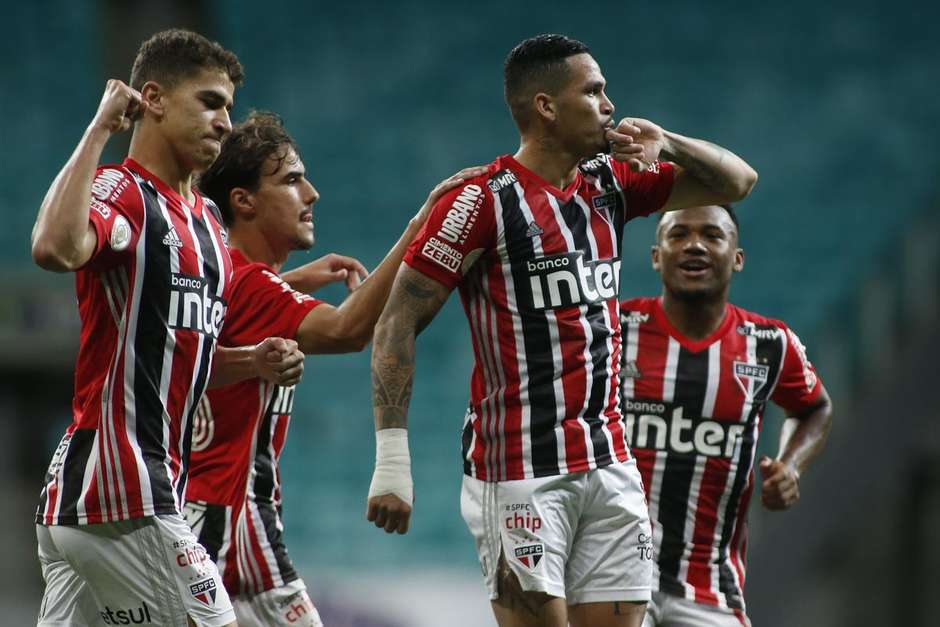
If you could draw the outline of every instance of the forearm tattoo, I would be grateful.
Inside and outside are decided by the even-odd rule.
[[[431,320],[443,304],[449,293],[446,287],[408,267],[403,267],[396,279],[387,304],[376,327],[372,358],[372,398],[376,429],[407,427],[407,411],[411,396],[415,364],[415,338]]]
[[[710,189],[720,192],[726,192],[733,188],[733,182],[724,164],[725,160],[734,158],[731,152],[715,144],[702,140],[697,141],[703,145],[702,154],[698,155],[691,154],[684,150],[678,150],[668,155],[671,160],[680,166],[693,177]]]

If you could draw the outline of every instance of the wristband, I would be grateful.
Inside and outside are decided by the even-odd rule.
[[[407,429],[398,428],[376,430],[376,455],[375,468],[368,495],[370,499],[374,497],[389,494],[393,494],[410,506],[413,502],[413,485],[410,468],[410,455],[407,436]]]

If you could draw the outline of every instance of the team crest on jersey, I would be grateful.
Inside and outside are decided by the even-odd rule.
[[[131,229],[127,220],[123,216],[118,215],[113,222],[110,237],[110,245],[113,250],[119,252],[125,250],[129,245],[131,238]]]
[[[217,586],[214,578],[209,578],[190,585],[190,591],[193,597],[207,606],[213,606],[215,602],[217,594]]]
[[[618,193],[615,191],[596,196],[591,200],[595,209],[612,209],[616,207]]]
[[[748,401],[752,401],[768,381],[769,366],[761,364],[751,364],[744,362],[734,361],[733,368],[735,379]]]
[[[533,570],[537,567],[544,554],[544,545],[541,543],[533,543],[518,546],[514,548],[514,555],[516,559],[528,569]]]

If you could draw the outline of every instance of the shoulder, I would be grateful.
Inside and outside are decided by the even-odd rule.
[[[109,211],[105,208],[117,206],[126,207],[136,204],[140,204],[140,196],[137,181],[131,172],[119,165],[110,164],[98,166],[91,188],[91,197],[92,207],[106,218],[110,218]]]
[[[762,315],[745,309],[729,303],[729,308],[735,318],[733,331],[746,336],[752,335],[760,339],[778,339],[792,333],[783,321]]]
[[[632,312],[647,313],[651,312],[656,300],[656,297],[637,297],[621,301],[620,306],[620,310],[621,316],[627,316]]]

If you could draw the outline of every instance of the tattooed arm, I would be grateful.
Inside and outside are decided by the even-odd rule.
[[[628,163],[633,171],[640,171],[659,158],[671,161],[677,165],[673,188],[663,209],[668,210],[698,206],[728,203],[741,200],[747,196],[756,183],[758,175],[744,160],[726,149],[706,141],[687,137],[668,131],[647,120],[635,118],[626,118],[614,129],[607,131],[607,137],[611,144],[611,154],[615,159]]]
[[[440,310],[451,291],[448,287],[403,264],[399,269],[387,304],[375,329],[372,362],[372,393],[377,445],[376,466],[368,497],[367,519],[389,533],[396,532],[403,534],[407,532],[412,506],[412,485],[410,471],[410,456],[407,444],[407,411],[410,400],[415,366],[415,339]]]

